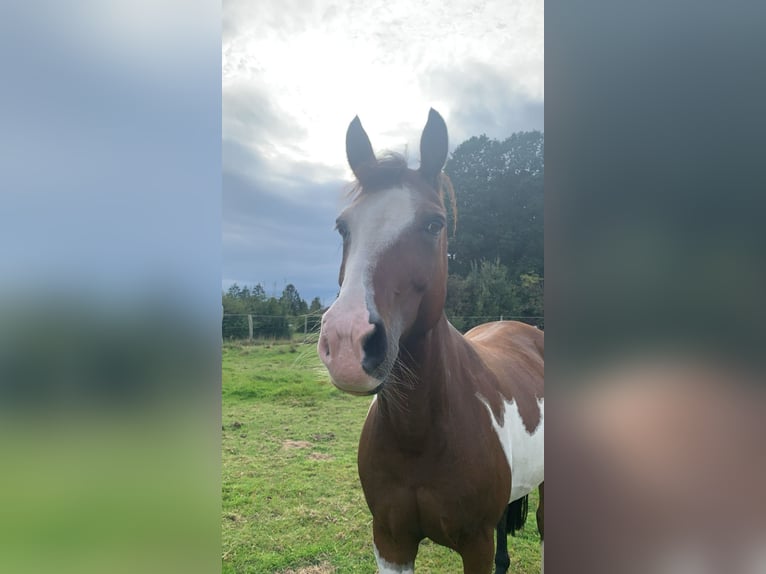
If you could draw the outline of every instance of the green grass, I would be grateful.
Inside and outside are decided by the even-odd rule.
[[[291,342],[249,345],[226,343],[223,349],[222,445],[223,451],[222,501],[222,573],[277,573],[286,574],[373,573],[377,570],[372,552],[371,517],[363,497],[356,470],[356,444],[371,400],[347,395],[334,388],[317,357],[314,343]],[[525,529],[508,543],[513,572],[540,572],[539,542],[534,513],[538,503],[535,493],[530,499],[530,513]],[[422,542],[415,567],[418,573],[463,572],[458,554],[427,541]]]

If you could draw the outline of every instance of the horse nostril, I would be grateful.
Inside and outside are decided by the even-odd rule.
[[[367,374],[370,374],[385,360],[387,352],[387,341],[384,324],[381,320],[373,320],[374,329],[372,333],[367,336],[363,344],[364,357],[362,363],[362,367]]]
[[[320,352],[320,356],[324,356],[328,358],[330,357],[330,353],[329,342],[326,335],[321,334],[319,344]]]

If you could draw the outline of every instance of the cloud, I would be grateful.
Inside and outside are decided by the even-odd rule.
[[[316,3],[312,0],[263,0],[256,2],[248,0],[226,0],[223,6],[222,17],[222,39],[224,43],[236,36],[248,33],[257,27],[259,29],[279,30],[287,34],[293,34],[305,29],[312,20]]]
[[[343,199],[344,183],[340,181],[321,185],[309,185],[299,191],[305,202],[262,190],[264,183],[244,179],[234,174],[224,174],[223,229],[223,273],[224,286],[233,282],[250,285],[261,283],[268,292],[282,289],[286,283],[293,283],[305,299],[309,300],[316,296],[329,303],[337,292],[337,275],[340,262],[340,240],[333,229],[334,221]]]
[[[450,132],[451,148],[470,137],[484,133],[490,137],[503,139],[518,131],[544,130],[544,103],[529,94],[502,69],[484,62],[467,61],[450,67],[440,67],[432,70],[421,79],[423,92],[437,94],[450,94],[446,98],[449,111],[447,121]]]
[[[326,303],[331,302],[337,293],[337,276],[340,259],[339,240],[332,227],[348,184],[347,168],[303,159],[298,141],[305,136],[307,128],[298,124],[275,103],[275,95],[264,86],[243,83],[224,91],[222,160],[223,172],[222,241],[223,287],[235,282],[244,285],[262,284],[268,293],[280,292],[286,283],[293,283],[306,301],[318,296]],[[346,161],[342,139],[337,137],[338,163]]]
[[[222,138],[224,142],[234,142],[254,155],[278,157],[297,153],[297,142],[306,136],[307,128],[299,124],[279,107],[273,94],[264,86],[240,82],[235,85],[227,87],[222,96],[223,112]],[[226,167],[227,157],[224,149],[224,170]],[[230,169],[236,165],[229,163]]]

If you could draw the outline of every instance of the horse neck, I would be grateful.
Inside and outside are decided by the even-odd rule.
[[[450,400],[452,400],[447,359],[460,342],[454,339],[461,336],[449,324],[443,313],[441,317],[433,328],[421,336],[409,340],[400,347],[399,360],[392,374],[397,382],[390,382],[378,396],[379,414],[387,427],[387,431],[397,438],[400,443],[412,449],[418,449],[428,437],[429,432],[434,429],[448,416]]]

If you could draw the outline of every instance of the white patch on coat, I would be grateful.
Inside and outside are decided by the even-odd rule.
[[[395,564],[388,561],[381,557],[375,544],[373,542],[374,553],[378,567],[379,574],[414,574],[414,563],[410,563],[402,565]]]
[[[497,434],[511,470],[512,482],[509,502],[527,495],[544,481],[544,399],[539,399],[540,419],[538,426],[532,434],[528,433],[515,402],[503,400],[504,414],[503,418],[504,424],[500,425],[496,419],[489,404],[481,395],[477,394],[477,398],[483,403],[488,410],[493,427]]]
[[[416,206],[412,190],[406,187],[396,187],[369,193],[362,198],[349,214],[347,221],[351,242],[345,265],[344,277],[339,296],[333,306],[359,308],[362,303],[370,310],[374,309],[374,292],[372,284],[372,277],[379,255],[395,242],[414,219]]]

